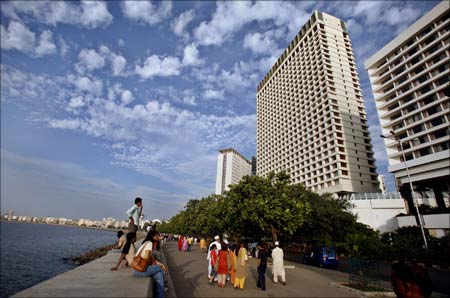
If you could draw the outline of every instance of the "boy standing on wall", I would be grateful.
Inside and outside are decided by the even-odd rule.
[[[138,228],[140,219],[142,212],[142,206],[143,208],[142,202],[142,198],[137,197],[135,200],[135,205],[132,206],[127,212],[127,214],[130,220],[129,223],[129,228],[130,232],[134,232],[136,233]]]

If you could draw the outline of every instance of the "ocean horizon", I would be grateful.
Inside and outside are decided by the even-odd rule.
[[[103,246],[112,244],[117,240],[115,231],[87,228],[83,227],[59,225],[39,224],[23,222],[1,221],[0,224],[1,232],[0,245],[1,251],[0,278],[0,298],[5,298],[74,268],[77,266],[71,262],[66,261],[68,258],[82,254]]]

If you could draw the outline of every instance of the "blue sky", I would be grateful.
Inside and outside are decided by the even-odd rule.
[[[365,60],[436,5],[439,1],[384,2],[380,1],[268,2],[247,2],[243,1],[217,2],[197,1],[123,2],[1,1],[1,214],[12,208],[18,214],[100,219],[111,216],[121,220],[137,195],[144,199],[144,212],[147,218],[169,218],[181,210],[189,199],[202,197],[214,192],[218,148],[233,147],[249,158],[256,153],[256,86],[315,9],[337,16],[347,22],[357,62],[379,174],[385,174],[389,191],[395,191],[392,175],[387,172],[387,161],[369,81],[363,65]]]

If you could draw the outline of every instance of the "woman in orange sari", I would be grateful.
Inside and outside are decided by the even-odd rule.
[[[232,245],[229,256],[230,256],[230,282],[233,286],[234,285],[236,276],[236,262],[237,256],[236,258],[237,247],[236,245]]]

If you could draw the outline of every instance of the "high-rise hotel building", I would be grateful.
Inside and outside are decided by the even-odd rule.
[[[272,171],[277,172],[284,170],[291,174],[292,183],[302,183],[311,190],[320,193],[328,192],[340,195],[357,192],[378,192],[378,185],[376,169],[366,115],[350,38],[344,22],[334,16],[315,11],[311,17],[257,87],[257,174],[263,176]]]
[[[233,148],[228,148],[226,149],[219,150],[217,167],[216,186],[216,194],[223,194],[224,191],[228,191],[230,185],[239,183],[239,182],[244,176],[252,174],[252,163],[248,160],[241,154]]]
[[[428,192],[435,197],[438,205],[444,206],[450,192],[450,138],[449,125],[450,119],[449,88],[449,65],[450,61],[449,48],[450,41],[449,24],[449,1],[443,1],[372,56],[365,62],[365,66],[368,71],[376,104],[389,161],[389,171],[394,174],[398,188],[407,198],[411,208],[411,197],[408,177],[405,165],[405,158],[412,183],[420,198],[420,193]]]

